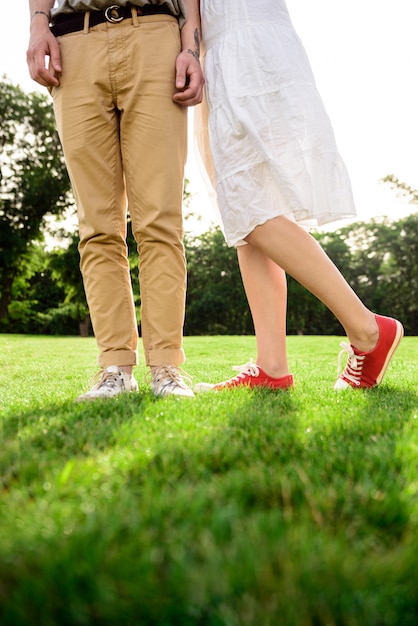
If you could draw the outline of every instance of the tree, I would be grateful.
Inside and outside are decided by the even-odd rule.
[[[395,176],[393,174],[385,176],[382,180],[382,182],[387,183],[394,189],[398,191],[401,196],[408,198],[411,204],[418,204],[418,190],[415,190],[410,186],[408,184],[401,181]]]
[[[12,296],[13,283],[25,258],[29,255],[34,242],[42,239],[46,216],[63,214],[67,206],[70,186],[61,148],[55,126],[52,107],[47,97],[38,93],[25,93],[21,88],[4,79],[0,83],[0,117],[2,121],[0,133],[0,253],[1,257],[0,278],[0,320],[7,315]]]
[[[402,312],[400,316],[405,326],[405,330],[411,334],[418,335],[418,240],[417,236],[418,228],[418,214],[414,213],[396,223],[398,227],[397,236],[391,248],[392,261],[390,265],[394,279],[389,296],[390,305],[394,311],[401,310]],[[409,200],[409,204],[418,206],[418,190],[399,180],[395,175],[387,175],[381,181],[387,183],[403,197]]]
[[[68,239],[68,246],[65,248],[57,248],[51,254],[47,265],[52,277],[55,281],[63,290],[65,294],[64,300],[58,310],[66,306],[66,311],[78,325],[79,333],[81,337],[88,337],[90,326],[90,317],[83,284],[82,277],[79,266],[79,254],[78,250],[79,238],[78,233],[72,233]]]
[[[321,301],[312,294],[298,282],[288,275],[288,297],[287,330],[288,334],[340,334],[342,329],[340,323]],[[338,268],[342,271],[346,278],[350,278],[351,249],[341,231],[325,233],[314,232],[313,236],[320,244],[324,250]]]
[[[385,264],[389,254],[392,242],[396,236],[396,222],[390,222],[386,220],[372,220],[367,222],[358,222],[342,229],[340,233],[350,247],[351,257],[343,274],[356,292],[369,309],[385,314],[385,303],[387,284],[382,280]]]
[[[228,247],[219,228],[213,228],[199,237],[186,237],[185,243],[188,266],[188,284],[186,306],[185,334],[247,334],[253,332],[252,319],[249,310],[240,274],[237,258],[236,250]]]
[[[418,335],[418,214],[415,213],[394,223],[392,229],[392,235],[388,244],[385,258],[381,270],[381,281],[384,286],[384,313],[397,317],[403,322],[406,334]]]

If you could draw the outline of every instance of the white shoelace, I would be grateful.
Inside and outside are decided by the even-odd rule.
[[[243,378],[247,375],[253,377],[258,377],[260,372],[258,367],[251,359],[248,363],[238,366],[232,366],[232,369],[240,373],[231,379],[232,380],[238,381]]]
[[[351,382],[356,386],[360,386],[365,355],[356,355],[351,345],[345,342],[341,342],[340,346],[344,349],[340,351],[338,357],[337,376],[343,375],[345,379]],[[348,355],[347,362],[343,372],[340,375],[341,369],[341,363],[342,357],[346,352]]]
[[[191,378],[184,372],[177,368],[170,366],[162,366],[155,369],[156,370],[147,374],[146,378],[151,374],[152,385],[154,392],[159,394],[164,392],[165,389],[177,386],[183,389],[188,389],[192,382]],[[187,385],[184,379],[186,379]]]
[[[92,381],[93,389],[98,389],[104,387],[111,389],[120,387],[125,388],[123,378],[119,372],[110,372],[105,369],[98,372],[95,376]]]

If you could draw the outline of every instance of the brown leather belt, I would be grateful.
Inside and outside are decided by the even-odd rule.
[[[75,12],[68,14],[60,14],[55,18],[54,22],[51,26],[51,31],[56,37],[83,30],[84,26],[85,12]],[[107,22],[115,24],[132,17],[131,6],[122,7],[117,5],[112,5],[103,11],[91,11],[89,17],[89,28],[102,23]],[[161,14],[168,15],[173,15],[167,5],[147,5],[143,7],[134,7],[139,17],[149,15]]]

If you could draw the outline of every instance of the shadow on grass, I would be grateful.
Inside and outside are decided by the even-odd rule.
[[[93,403],[82,403],[66,402],[36,407],[27,410],[10,413],[5,412],[0,419],[0,432],[2,436],[2,454],[0,458],[0,473],[3,486],[7,487],[10,480],[22,479],[25,483],[38,481],[46,468],[52,469],[54,465],[61,465],[71,458],[87,458],[92,454],[101,453],[115,445],[119,428],[134,418],[142,408],[147,406],[150,400],[145,394],[135,394],[135,398],[126,396],[107,401],[97,401]],[[26,476],[20,475],[23,470]]]
[[[16,535],[0,541],[0,624],[90,625],[227,626],[231,625],[284,626],[326,625],[413,626],[417,607],[415,570],[417,546],[411,514],[414,505],[403,489],[408,481],[402,447],[417,397],[384,388],[350,397],[324,396],[321,406],[312,406],[295,393],[281,394],[260,391],[234,394],[233,401],[218,394],[182,401],[152,398],[146,393],[85,405],[54,405],[5,417],[2,431],[7,450],[16,461],[16,476],[10,476],[7,489],[33,487],[31,498],[16,508],[20,523]],[[2,461],[2,472],[7,471],[7,459]]]

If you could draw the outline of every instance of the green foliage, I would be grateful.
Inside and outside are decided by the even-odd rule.
[[[64,246],[48,252],[43,239],[47,217],[63,214],[69,203],[69,182],[55,128],[51,104],[45,96],[34,93],[28,94],[4,79],[0,84],[0,253],[0,331],[8,332],[60,334],[89,333],[89,315],[79,268],[78,235],[62,233]],[[374,311],[397,317],[403,322],[407,334],[418,335],[418,246],[417,239],[418,213],[394,222],[384,221],[359,222],[330,233],[315,233],[315,237],[365,304]],[[185,242],[188,265],[188,285],[185,328],[185,335],[254,334],[253,325],[241,279],[235,250],[227,247],[219,228],[214,228],[197,237],[187,234]],[[340,323],[321,303],[289,276],[287,334],[342,334]],[[128,247],[133,289],[139,326],[141,300],[138,278],[139,267],[136,246],[128,221]],[[417,203],[417,191],[393,176],[387,176],[384,180],[413,203]],[[185,206],[189,205],[190,197],[186,184],[184,195]]]
[[[381,182],[387,183],[388,184],[402,196],[408,198],[411,204],[418,204],[418,190],[414,190],[411,186],[401,181],[395,176],[392,174],[384,177]]]
[[[341,327],[339,323],[323,304],[295,280],[289,276],[287,277],[288,287],[287,328],[287,333],[299,335],[329,333],[341,334]]]
[[[407,334],[418,335],[418,245],[416,235],[418,223],[418,214],[413,214],[396,222],[373,221],[365,223],[357,223],[331,233],[314,234],[318,241],[368,307],[383,314],[392,315],[402,320]],[[47,253],[40,243],[32,249],[31,256],[23,260],[13,287],[13,303],[9,308],[9,320],[1,325],[2,331],[57,334],[71,334],[80,328],[74,321],[82,325],[88,322],[88,311],[79,268],[78,235],[69,235],[67,246]],[[235,249],[228,248],[219,229],[215,228],[197,237],[187,236],[185,243],[188,262],[188,285],[185,334],[253,334],[253,326],[240,275]],[[288,334],[339,334],[343,332],[339,323],[326,307],[293,279],[288,277]],[[138,258],[135,242],[129,229],[129,256],[134,294],[140,325],[140,298],[138,278]],[[69,325],[63,327],[65,318]],[[71,315],[63,315],[71,309]],[[40,313],[47,315],[39,318]]]
[[[418,433],[416,338],[404,339],[380,389],[335,393],[332,388],[338,339],[327,337],[289,337],[289,356],[297,387],[291,392],[237,390],[215,394],[203,394],[192,400],[154,399],[142,378],[144,367],[138,368],[139,393],[108,401],[75,405],[72,398],[88,385],[96,353],[94,339],[0,336],[0,448],[0,623],[4,626],[296,626],[415,626],[417,610],[418,509],[416,476]],[[188,371],[196,382],[205,378],[213,382],[230,375],[229,365],[246,360],[256,348],[253,337],[211,337],[185,337]]]
[[[350,246],[351,257],[343,259],[334,256],[334,251],[327,246],[327,236],[320,241],[326,251],[340,269],[358,295],[369,308],[380,313],[397,317],[402,320],[407,334],[418,334],[418,241],[416,235],[418,231],[418,213],[414,213],[404,218],[393,222],[377,220],[356,223],[337,231],[334,235]]]
[[[0,269],[0,320],[6,316],[12,295],[13,283],[19,273],[21,264],[29,258],[34,241],[42,239],[42,228],[46,214],[55,215],[63,212],[66,207],[69,182],[58,137],[56,132],[51,104],[45,96],[37,93],[26,93],[6,80],[0,82],[0,117],[2,121],[0,135],[0,253],[2,261]]]
[[[219,228],[214,228],[199,237],[187,237],[185,243],[188,268],[188,287],[187,292],[185,334],[245,334],[253,332],[253,326],[240,274],[237,257],[236,250],[228,247]]]
[[[385,283],[385,305],[388,311],[392,311],[393,316],[399,315],[404,322],[406,328],[414,334],[418,334],[418,245],[417,241],[418,225],[418,214],[414,214],[409,217],[398,221],[394,224],[395,232],[388,254],[385,259],[383,277],[382,279]]]
[[[79,254],[78,250],[79,238],[78,234],[71,234],[68,238],[68,247],[55,249],[50,255],[48,261],[48,267],[54,280],[63,290],[65,294],[64,302],[58,304],[56,308],[49,311],[50,317],[50,326],[53,330],[50,334],[73,334],[74,325],[82,336],[88,336],[90,329],[90,318],[81,273],[79,267]],[[61,321],[64,326],[65,332],[58,330],[55,321]],[[69,324],[65,327],[65,321]]]
[[[402,320],[407,334],[418,335],[418,242],[416,236],[418,221],[418,213],[394,222],[377,220],[355,223],[334,232],[326,233],[314,233],[315,237],[355,291],[370,309],[380,313],[397,317]],[[215,228],[197,238],[186,239],[186,249],[188,261],[188,290],[186,312],[186,334],[245,334],[253,332],[252,322],[242,284],[235,250],[227,247],[219,229]],[[289,334],[342,334],[342,327],[326,307],[293,279],[288,277],[288,307],[287,330]]]
[[[40,243],[33,243],[32,252],[28,260],[23,262],[13,284],[11,302],[8,308],[8,318],[0,323],[0,328],[4,331],[19,333],[27,333],[59,335],[73,335],[79,333],[79,323],[82,317],[82,306],[69,300],[66,294],[66,284],[56,278],[54,267],[55,255],[60,253],[47,253]],[[84,317],[87,313],[87,307],[84,303]],[[77,279],[77,289],[79,283],[81,279]]]

